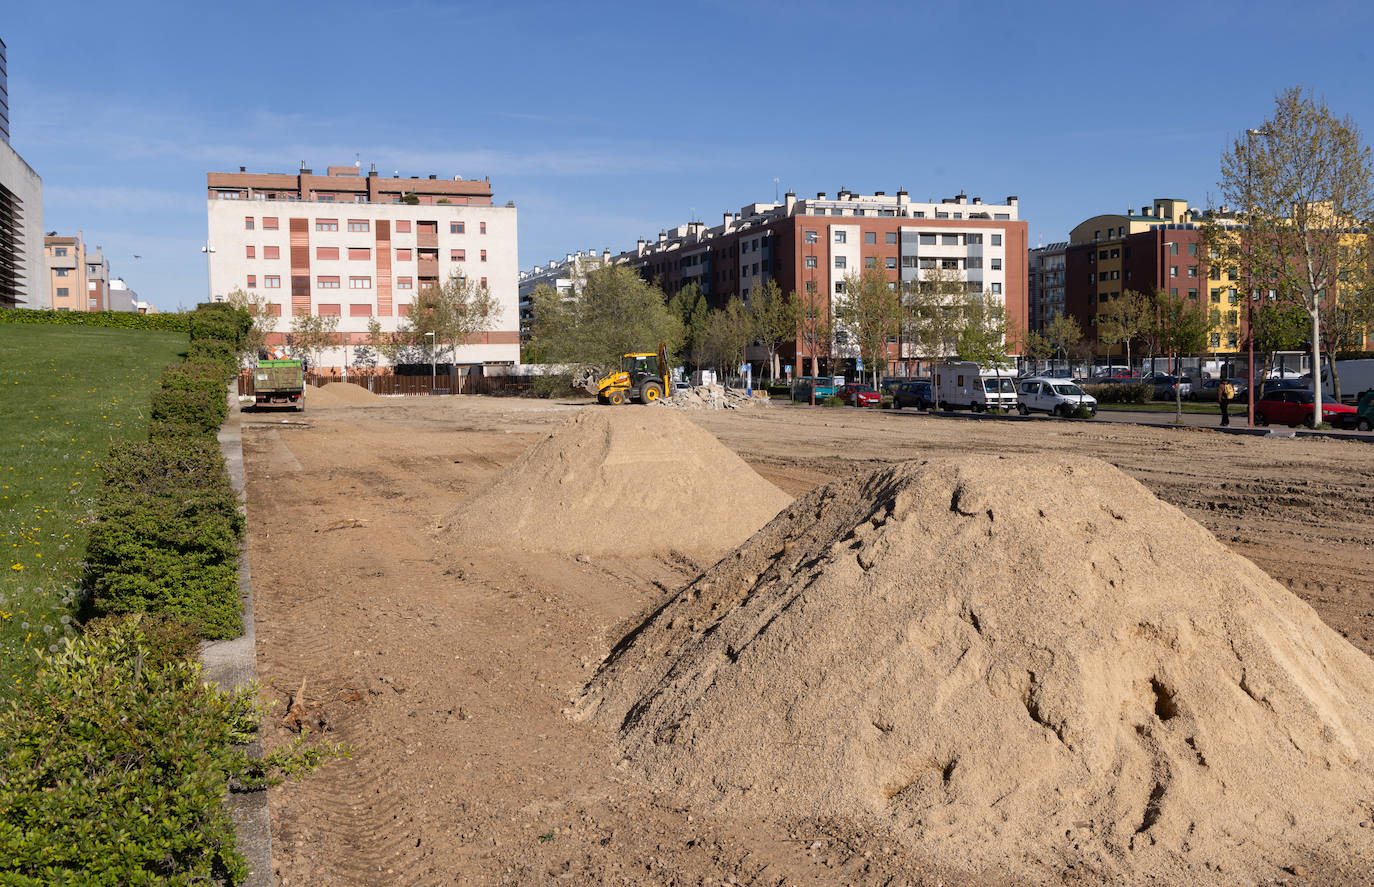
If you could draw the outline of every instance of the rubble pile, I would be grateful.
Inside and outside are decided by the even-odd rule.
[[[748,409],[771,405],[767,391],[755,389],[751,396],[743,389],[711,384],[678,391],[657,401],[662,405],[682,409],[704,410],[709,409]]]

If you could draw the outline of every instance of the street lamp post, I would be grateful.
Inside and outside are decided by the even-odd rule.
[[[207,241],[201,250],[206,255],[207,263],[207,297],[208,301],[213,302],[213,286],[210,273],[211,269],[211,257],[215,250]]]
[[[432,370],[432,376],[431,395],[433,395],[437,384],[437,369],[436,358],[437,338],[435,332],[426,332],[425,336],[431,340],[430,346]]]
[[[1247,424],[1252,428],[1255,423],[1255,392],[1254,333],[1253,329],[1256,294],[1254,283],[1253,256],[1253,207],[1254,201],[1252,187],[1252,139],[1254,135],[1268,135],[1268,130],[1264,128],[1247,129],[1246,176],[1246,241],[1248,294],[1247,305],[1247,339],[1248,361],[1247,404]]]

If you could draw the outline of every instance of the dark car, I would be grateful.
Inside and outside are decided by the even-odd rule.
[[[870,385],[865,384],[851,383],[843,386],[835,392],[846,404],[863,407],[879,403],[882,396]]]
[[[1255,425],[1284,424],[1294,428],[1302,424],[1311,425],[1314,411],[1314,394],[1308,390],[1286,389],[1271,391],[1255,403]],[[1356,409],[1347,405],[1325,401],[1322,404],[1322,421],[1335,427],[1348,429],[1355,428],[1360,420]]]
[[[1295,377],[1270,378],[1263,381],[1261,388],[1261,396],[1267,396],[1271,391],[1288,390],[1302,390],[1311,391],[1311,384],[1310,377]]]
[[[1207,379],[1194,386],[1188,398],[1194,401],[1218,402],[1218,392],[1222,379]],[[1229,379],[1235,389],[1233,401],[1243,399],[1247,396],[1248,386],[1245,379],[1238,378]]]
[[[1363,431],[1370,431],[1374,426],[1374,390],[1368,390],[1361,395],[1357,409],[1357,429]]]
[[[922,410],[930,410],[934,404],[931,384],[931,380],[911,380],[899,384],[893,390],[894,407],[901,408],[910,406]]]
[[[1161,373],[1153,373],[1145,377],[1142,381],[1152,387],[1152,398],[1156,400],[1175,400],[1178,395],[1187,400],[1192,389],[1189,379]]]

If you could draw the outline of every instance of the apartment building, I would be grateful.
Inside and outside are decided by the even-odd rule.
[[[1101,343],[1096,332],[1103,304],[1127,289],[1148,295],[1158,289],[1199,302],[1207,310],[1211,323],[1208,351],[1219,353],[1235,353],[1244,341],[1243,286],[1238,280],[1238,270],[1208,267],[1206,249],[1201,239],[1202,211],[1190,208],[1184,199],[1158,198],[1137,213],[1096,215],[1073,228],[1065,254],[1065,311],[1077,319],[1086,337],[1101,355],[1124,353],[1124,346]]]
[[[142,314],[157,313],[156,309],[149,303],[139,298],[138,293],[129,287],[122,278],[114,278],[109,281],[109,296],[110,310],[117,311],[127,311]]]
[[[51,305],[43,263],[42,183],[38,175],[10,145],[7,46],[0,39],[0,308],[13,307],[47,308]]]
[[[520,332],[522,347],[528,340],[533,317],[532,310],[532,298],[535,290],[542,286],[550,288],[564,298],[568,298],[581,292],[589,272],[598,269],[612,260],[609,248],[599,254],[593,249],[566,254],[563,260],[549,262],[543,265],[536,265],[530,270],[520,272],[518,286]]]
[[[1028,251],[1028,329],[1042,333],[1046,326],[1054,317],[1065,313],[1065,255],[1068,244],[1066,241],[1047,244]]]
[[[369,342],[368,325],[374,318],[385,332],[396,331],[421,289],[458,275],[490,290],[502,308],[494,329],[457,348],[456,363],[513,363],[519,360],[519,319],[517,289],[517,218],[515,205],[493,206],[490,181],[455,178],[379,176],[374,168],[364,176],[356,166],[330,166],[322,176],[303,166],[295,174],[207,173],[208,261],[211,298],[220,300],[236,289],[263,297],[272,316],[281,318],[268,342],[284,345],[293,316],[337,316],[341,345],[323,357],[323,366],[345,366],[351,347]]]
[[[74,235],[60,235],[52,231],[43,239],[43,251],[49,290],[52,295],[52,307],[59,311],[97,311],[116,310],[110,302],[110,268],[99,245],[92,252],[85,243],[82,231]]]
[[[754,203],[724,214],[720,225],[707,228],[700,220],[660,233],[656,241],[640,240],[633,252],[623,253],[614,260],[631,264],[646,278],[659,281],[669,296],[688,283],[697,283],[713,307],[719,307],[736,295],[747,302],[752,292],[769,280],[775,280],[782,291],[824,301],[831,311],[843,294],[845,276],[870,268],[882,268],[893,288],[916,283],[931,269],[956,273],[970,292],[985,293],[1005,303],[1009,329],[1024,329],[1028,313],[1027,223],[1019,218],[1017,196],[997,205],[964,195],[924,202],[912,200],[906,190],[861,195],[842,188],[832,199],[824,191],[800,200],[790,190],[780,203]],[[905,370],[916,362],[911,347],[899,338],[890,345],[890,359]],[[798,342],[783,347],[784,360],[810,356]],[[853,357],[840,334],[835,357]],[[1011,341],[1013,354],[1020,350],[1020,340]]]

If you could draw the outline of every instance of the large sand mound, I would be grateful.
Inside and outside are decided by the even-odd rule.
[[[472,496],[450,514],[445,522],[462,538],[485,543],[576,554],[636,556],[677,552],[714,559],[738,546],[791,501],[709,433],[671,410],[625,407],[585,409],[527,451],[488,487]]]
[[[341,382],[329,382],[322,386],[308,388],[306,392],[307,406],[326,406],[371,403],[379,402],[382,398],[358,384]]]
[[[1072,869],[1094,881],[1248,884],[1282,874],[1280,866],[1368,865],[1374,832],[1374,664],[1323,624],[1309,607],[1190,519],[1105,462],[992,456],[900,465],[814,490],[661,608],[612,652],[579,700],[578,714],[617,729],[624,751],[655,782],[674,786],[693,802],[763,815],[874,817],[935,862],[1037,879]]]

